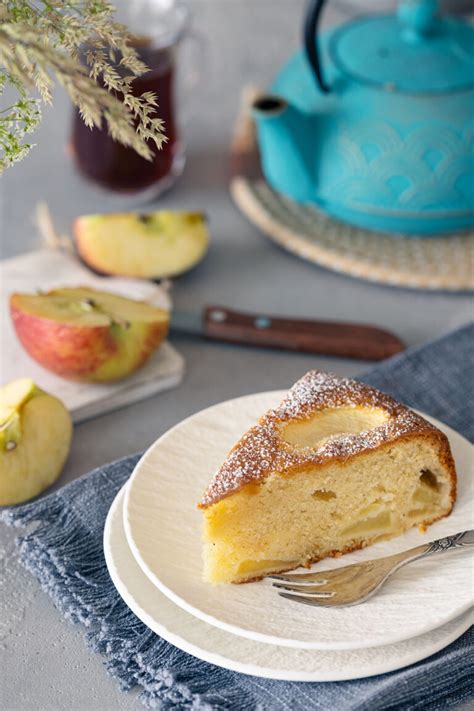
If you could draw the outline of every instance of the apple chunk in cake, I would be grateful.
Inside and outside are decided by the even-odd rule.
[[[312,370],[294,385],[279,407],[266,413],[237,443],[210,484],[199,505],[204,514],[204,576],[211,582],[243,582],[311,563],[327,556],[341,554],[402,533],[414,525],[425,526],[450,513],[456,496],[456,477],[454,464],[446,436],[420,416],[381,392],[360,383]]]

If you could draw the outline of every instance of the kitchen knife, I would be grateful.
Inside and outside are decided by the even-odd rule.
[[[177,312],[172,313],[171,328],[172,332],[196,335],[209,339],[255,346],[366,360],[382,360],[406,349],[404,345],[393,333],[372,326],[361,324],[275,317],[268,315],[237,312],[221,306],[206,306],[201,314]]]

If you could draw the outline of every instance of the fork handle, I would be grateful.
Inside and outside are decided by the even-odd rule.
[[[466,530],[416,547],[381,559],[376,559],[365,564],[366,565],[370,563],[386,565],[385,573],[378,582],[364,599],[371,596],[391,575],[407,564],[418,560],[464,548],[474,546],[474,530]]]
[[[470,546],[474,546],[474,530],[466,530],[466,531],[442,538],[426,544],[424,552],[416,557],[429,557],[429,556],[447,552],[456,549]]]
[[[443,554],[464,547],[474,546],[474,530],[466,530],[466,531],[451,535],[408,550],[395,556],[400,558],[398,567],[415,560],[430,557],[433,555]]]

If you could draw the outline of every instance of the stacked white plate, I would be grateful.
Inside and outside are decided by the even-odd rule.
[[[175,646],[207,662],[252,675],[293,681],[338,681],[371,676],[399,669],[432,655],[460,636],[473,623],[473,558],[471,548],[415,562],[399,570],[374,597],[363,604],[345,608],[310,607],[280,598],[270,579],[244,585],[210,585],[201,579],[201,514],[196,506],[210,479],[234,443],[268,408],[276,406],[286,393],[272,392],[243,397],[216,405],[185,420],[157,440],[139,462],[133,474],[112,505],[104,531],[104,549],[110,576],[126,604],[148,627]],[[458,499],[451,516],[431,526],[425,535],[414,529],[396,539],[334,559],[320,561],[312,570],[330,569],[399,552],[432,540],[473,528],[473,447],[461,435],[439,422],[427,417],[448,435],[458,470]]]

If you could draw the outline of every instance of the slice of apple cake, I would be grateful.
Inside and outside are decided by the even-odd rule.
[[[236,444],[211,482],[199,505],[204,514],[204,576],[211,582],[242,582],[258,579],[270,573],[306,566],[327,556],[336,556],[400,534],[413,526],[425,527],[450,513],[456,497],[456,472],[448,440],[443,433],[420,416],[383,393],[364,384],[319,371],[310,371],[294,385],[279,407],[266,413]]]

